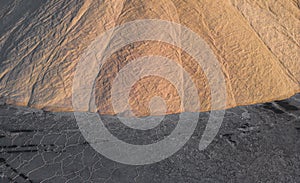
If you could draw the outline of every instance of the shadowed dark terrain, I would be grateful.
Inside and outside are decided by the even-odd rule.
[[[206,124],[208,113],[200,113],[199,123],[192,137],[182,149],[166,160],[151,165],[139,166],[132,166],[120,164],[112,161],[99,154],[86,142],[78,128],[73,113],[55,113],[21,107],[6,105],[2,102],[0,108],[0,182],[73,182],[187,182],[299,182],[300,178],[300,96],[299,94],[287,100],[263,104],[233,108],[226,111],[225,119],[218,135],[209,147],[203,151],[198,150],[199,141]],[[140,144],[145,142],[149,143],[161,139],[169,134],[176,124],[177,115],[170,115],[165,118],[164,122],[151,131],[133,131],[117,123],[116,117],[110,116],[102,117],[110,131],[119,138],[127,142]]]

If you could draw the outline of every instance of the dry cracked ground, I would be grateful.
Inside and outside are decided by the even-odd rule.
[[[300,96],[299,94],[287,100],[249,106],[239,107],[227,110],[222,126],[217,136],[207,149],[199,152],[198,145],[207,120],[208,113],[199,113],[199,120],[198,125],[192,137],[183,148],[169,158],[155,164],[139,166],[124,165],[110,160],[95,151],[85,140],[77,126],[73,113],[56,113],[22,107],[17,107],[4,104],[0,106],[0,149],[0,182],[108,182],[206,182],[295,182],[300,182]],[[134,131],[121,125],[114,116],[104,116],[103,119],[108,129],[121,140],[137,144],[146,142],[152,143],[168,135],[176,124],[178,115],[168,115],[159,126],[149,131]]]
[[[300,182],[300,93],[300,39],[300,0],[294,0],[118,0],[58,0],[54,1],[32,0],[0,0],[0,182],[53,182],[57,183],[96,182],[173,182],[263,182]],[[133,87],[129,101],[136,115],[145,116],[150,114],[147,105],[153,96],[157,94],[167,102],[168,106],[163,122],[151,130],[134,130],[122,125],[114,114],[124,112],[126,117],[126,110],[114,111],[111,105],[111,88],[113,80],[126,64],[136,59],[150,55],[161,55],[174,61],[189,73],[199,93],[201,109],[198,124],[191,138],[178,152],[163,161],[148,165],[134,166],[117,163],[103,156],[93,149],[83,136],[79,129],[74,115],[73,86],[77,68],[80,64],[90,66],[83,70],[83,76],[79,86],[93,83],[95,94],[95,102],[97,106],[81,105],[78,111],[101,112],[106,126],[113,135],[126,142],[134,144],[150,144],[168,137],[177,124],[180,112],[199,112],[193,108],[184,111],[179,106],[181,99],[176,89],[164,78],[140,78]],[[211,94],[208,80],[219,79],[213,74],[205,75],[205,71],[214,71],[215,67],[200,68],[192,57],[182,49],[158,40],[136,42],[123,47],[108,56],[106,62],[92,83],[86,81],[90,69],[95,67],[89,65],[91,61],[98,59],[98,47],[109,50],[112,40],[123,34],[118,32],[110,39],[96,47],[92,44],[103,32],[138,19],[157,19],[180,24],[190,29],[205,41],[208,46],[189,45],[200,50],[207,47],[216,56],[210,57],[204,54],[204,58],[216,58],[225,79],[227,101],[224,107],[214,108],[210,104]],[[211,109],[226,108],[226,114],[218,135],[205,150],[200,151],[198,147]],[[169,38],[173,41],[188,41],[187,31],[163,31],[159,36]],[[177,85],[185,85],[182,74],[171,69],[166,65],[153,68],[154,72],[167,71],[169,77],[178,79]],[[143,35],[144,31],[124,32],[133,35]],[[162,30],[167,24],[149,30]],[[125,93],[119,91],[121,100]],[[221,104],[225,101],[218,98]],[[186,39],[181,40],[183,34]]]

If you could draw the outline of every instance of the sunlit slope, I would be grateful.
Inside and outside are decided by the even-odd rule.
[[[299,58],[300,46],[300,19],[299,1],[290,0],[278,1],[216,0],[192,0],[188,1],[176,0],[147,1],[133,0],[129,1],[123,0],[87,1],[46,1],[39,4],[30,1],[2,2],[0,17],[0,53],[0,96],[6,98],[8,103],[58,111],[72,111],[72,91],[73,79],[76,67],[86,49],[99,35],[113,27],[138,19],[160,19],[179,23],[187,27],[204,39],[213,51],[219,62],[226,81],[226,91],[227,97],[226,108],[243,105],[265,102],[289,97],[300,91],[300,63]],[[115,114],[111,102],[111,86],[117,73],[127,64],[137,58],[149,55],[160,55],[168,58],[181,65],[192,77],[198,91],[202,111],[206,111],[211,109],[210,87],[203,71],[190,56],[179,48],[165,43],[152,41],[142,41],[128,46],[112,55],[108,60],[104,68],[106,74],[99,73],[95,83],[95,101],[98,108],[82,107],[82,111],[99,111],[104,114]],[[138,115],[150,115],[150,111],[148,105],[152,97],[159,96],[164,99],[167,106],[167,113],[174,113],[194,110],[179,108],[181,99],[173,85],[162,77],[141,78],[133,87],[129,101],[132,110]],[[178,82],[182,82],[182,73],[169,73],[173,76],[178,78]],[[169,33],[173,40],[178,39],[177,35]],[[100,46],[106,47],[110,42]]]

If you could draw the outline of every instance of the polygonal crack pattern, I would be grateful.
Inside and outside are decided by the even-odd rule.
[[[297,182],[300,178],[300,112],[299,108],[300,98],[299,94],[289,99],[263,104],[233,108],[226,111],[223,124],[217,136],[205,151],[198,151],[198,144],[206,124],[208,113],[200,113],[199,123],[192,137],[182,149],[169,158],[155,164],[140,166],[133,166],[121,164],[108,159],[95,151],[83,137],[78,127],[73,113],[54,113],[22,107],[18,107],[2,104],[0,106],[0,182],[109,182]],[[114,134],[120,135],[126,141],[135,142],[139,144],[152,138],[163,137],[169,134],[170,129],[162,130],[155,130],[146,134],[130,131],[115,124],[114,116],[106,117],[106,124]],[[173,129],[176,116],[169,115],[167,121]]]

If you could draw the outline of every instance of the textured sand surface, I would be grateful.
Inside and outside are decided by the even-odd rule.
[[[300,91],[300,8],[300,2],[296,0],[270,1],[258,0],[254,1],[242,0],[192,0],[188,1],[176,0],[147,1],[133,0],[117,0],[53,1],[0,1],[0,96],[5,98],[7,103],[56,111],[72,111],[72,86],[76,66],[85,50],[100,34],[115,26],[139,19],[162,19],[182,24],[196,33],[205,40],[216,56],[221,66],[223,74],[226,80],[226,91],[227,97],[226,108],[242,105],[266,102],[290,97]],[[180,64],[192,77],[201,100],[201,111],[211,110],[210,97],[210,88],[202,69],[195,65],[193,59],[179,48],[160,42],[143,41],[129,45],[113,54],[96,79],[95,87],[95,99],[98,110],[104,114],[114,114],[111,104],[111,85],[118,71],[133,59],[149,55],[160,55],[171,59]],[[150,115],[148,104],[153,96],[157,95],[164,99],[167,105],[167,113],[173,113],[184,112],[178,105],[181,100],[173,86],[163,78],[153,77],[142,79],[133,86],[129,102],[136,115]],[[82,111],[97,111],[92,108],[81,108]],[[181,77],[180,73],[171,73],[176,76]],[[100,45],[105,48],[110,44]]]

